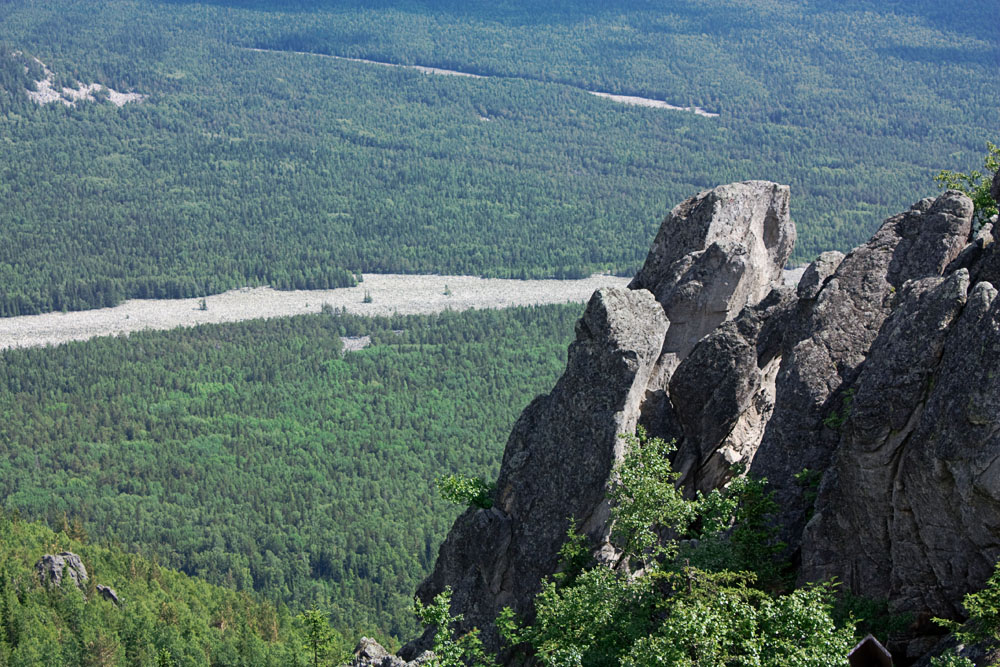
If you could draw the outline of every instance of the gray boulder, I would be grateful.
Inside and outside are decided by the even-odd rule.
[[[818,256],[805,270],[797,286],[797,294],[799,298],[810,300],[816,298],[828,279],[833,276],[846,255],[838,251],[827,251]]]
[[[783,281],[782,270],[794,246],[795,228],[789,217],[789,187],[766,181],[748,181],[721,186],[700,193],[675,207],[663,222],[643,267],[629,285],[630,289],[649,289],[663,306],[670,324],[664,344],[658,379],[662,388],[678,363],[683,360],[698,341],[721,323],[734,317],[746,306],[756,304]]]
[[[122,603],[115,590],[107,586],[98,584],[96,588],[97,593],[104,599],[112,603],[117,607],[121,607]]]
[[[416,659],[408,661],[390,653],[374,639],[367,637],[362,637],[354,651],[352,660],[348,663],[349,667],[417,667],[432,662],[436,656],[429,651],[422,652]]]
[[[555,571],[571,517],[591,539],[597,551],[607,548],[609,507],[605,495],[614,464],[622,458],[624,443],[618,434],[634,432],[646,386],[660,352],[667,324],[662,308],[647,290],[601,289],[594,294],[577,326],[575,342],[569,348],[567,369],[550,394],[534,399],[515,424],[504,454],[493,509],[467,511],[458,518],[441,548],[433,574],[418,588],[418,596],[426,603],[447,586],[452,586],[452,613],[463,615],[462,632],[479,626],[486,649],[496,651],[500,642],[492,622],[505,605],[528,618],[543,577]],[[427,646],[427,640],[409,646],[404,655],[411,656]]]
[[[61,552],[57,554],[46,554],[36,563],[35,568],[36,573],[43,585],[50,589],[62,587],[64,579],[68,579],[69,583],[82,591],[89,578],[85,567],[81,559],[77,554],[70,552]]]

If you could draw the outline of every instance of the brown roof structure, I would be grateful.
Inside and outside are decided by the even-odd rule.
[[[873,636],[869,634],[851,650],[848,656],[848,660],[851,667],[892,667],[893,664],[891,655],[887,649]]]

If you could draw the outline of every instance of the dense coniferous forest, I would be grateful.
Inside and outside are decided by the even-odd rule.
[[[434,481],[442,473],[495,476],[504,442],[516,416],[535,395],[550,388],[565,363],[565,345],[582,306],[572,305],[375,319],[333,313],[106,338],[45,349],[7,351],[0,355],[0,497],[4,509],[60,527],[65,517],[81,522],[90,537],[156,558],[161,563],[243,592],[258,591],[297,610],[313,604],[330,613],[335,626],[346,631],[401,636],[416,629],[410,608],[416,584],[433,564],[438,545],[458,510],[439,499]],[[342,354],[340,335],[371,335],[372,347]]]
[[[772,0],[525,3],[393,2],[150,1],[14,0],[0,4],[0,198],[4,236],[0,249],[0,316],[108,305],[127,297],[190,297],[250,284],[303,289],[350,284],[356,271],[469,273],[496,276],[576,276],[602,270],[629,273],[638,267],[659,220],[673,204],[701,189],[734,179],[765,178],[792,184],[800,239],[793,262],[805,262],[826,248],[846,249],[868,235],[883,217],[911,203],[915,193],[933,193],[932,175],[942,168],[969,169],[999,124],[995,2],[978,0],[947,9],[928,0],[888,3]],[[36,57],[52,71],[55,84],[95,83],[148,96],[119,108],[107,102],[37,105],[24,94],[44,72]],[[586,90],[647,96],[680,105],[699,105],[721,116],[625,106],[589,95]],[[309,54],[326,54],[451,68],[489,78],[438,76]]]

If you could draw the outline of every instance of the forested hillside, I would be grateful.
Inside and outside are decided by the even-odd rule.
[[[793,262],[806,261],[823,249],[851,247],[918,192],[933,193],[932,175],[942,168],[966,169],[976,164],[991,133],[999,125],[995,2],[978,0],[945,11],[937,2],[798,2],[774,0],[684,2],[459,3],[455,2],[199,2],[16,0],[0,4],[0,176],[3,242],[0,246],[0,315],[103,306],[127,297],[192,296],[244,285],[309,288],[349,284],[357,271],[470,273],[497,276],[574,276],[598,270],[634,272],[661,217],[676,201],[708,185],[762,177],[792,184],[800,239]],[[36,105],[24,93],[42,73],[34,57],[51,69],[57,86],[94,82],[148,96],[119,108],[107,102]],[[490,78],[444,77],[326,57],[255,50],[298,51],[445,67]],[[587,94],[586,90],[649,96],[679,105],[698,104],[721,116],[625,106]]]
[[[90,545],[83,534],[75,536],[0,513],[0,664],[15,666],[56,665],[307,665],[309,657],[308,634],[302,618],[295,619],[285,606],[258,601],[246,594],[213,586],[117,548]],[[90,578],[79,591],[65,576],[63,586],[53,590],[44,588],[34,568],[43,555],[68,550],[80,556]],[[111,587],[118,596],[119,604],[106,599],[95,588],[99,585]],[[336,637],[335,651],[347,648],[342,637]]]
[[[68,516],[92,536],[239,591],[259,591],[298,610],[313,604],[330,613],[335,626],[348,631],[400,636],[413,632],[412,593],[433,562],[439,543],[458,510],[439,499],[433,482],[440,474],[455,473],[493,477],[512,421],[535,395],[549,388],[561,369],[580,304],[373,320],[334,313],[98,339],[48,348],[0,353],[0,497],[3,508],[59,527]],[[372,347],[342,355],[340,335],[371,335]]]

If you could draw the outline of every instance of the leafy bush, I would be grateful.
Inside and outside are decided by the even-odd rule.
[[[999,563],[981,591],[966,595],[962,603],[969,616],[965,624],[946,619],[934,618],[935,622],[951,631],[960,644],[1000,644],[1000,563]],[[932,667],[965,667],[973,664],[968,659],[958,656],[957,652],[952,650],[932,660]]]
[[[493,504],[493,496],[496,487],[494,483],[488,483],[480,477],[470,477],[458,473],[439,477],[436,482],[440,494],[443,499],[456,504],[484,509],[490,509]]]
[[[954,189],[965,193],[972,199],[974,206],[974,224],[979,226],[998,212],[997,204],[991,193],[991,184],[994,176],[1000,167],[1000,148],[992,143],[987,141],[987,153],[984,159],[984,171],[972,170],[969,174],[947,170],[943,170],[934,178],[942,188]]]
[[[563,562],[562,576],[545,583],[535,601],[535,623],[523,627],[508,608],[497,619],[500,633],[510,644],[530,647],[543,664],[557,666],[645,665],[774,667],[790,664],[821,667],[847,664],[846,656],[854,641],[853,624],[837,624],[832,617],[832,583],[806,587],[781,596],[767,591],[781,586],[783,565],[777,556],[784,546],[777,542],[765,516],[775,507],[761,480],[738,477],[727,488],[686,500],[675,485],[677,475],[667,463],[672,444],[640,434],[627,437],[628,449],[611,492],[614,526],[611,539],[621,550],[621,557],[611,565],[597,564],[576,573],[583,559],[581,537],[572,535],[561,555],[573,557],[576,566]]]
[[[424,625],[435,629],[432,650],[435,658],[426,663],[430,667],[442,667],[483,666],[491,664],[484,651],[478,633],[478,628],[455,638],[452,626],[462,620],[462,614],[452,616],[450,612],[450,600],[452,592],[451,587],[446,587],[444,591],[438,594],[429,605],[424,606],[419,599],[414,599],[415,613]]]

